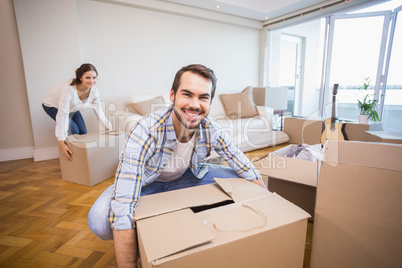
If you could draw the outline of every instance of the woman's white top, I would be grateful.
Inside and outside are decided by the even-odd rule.
[[[45,106],[57,108],[58,112],[56,118],[56,127],[55,134],[58,140],[61,141],[66,140],[69,126],[69,114],[84,108],[93,108],[95,111],[99,119],[102,123],[108,130],[112,130],[112,125],[107,119],[100,106],[99,93],[96,87],[91,88],[89,96],[84,100],[80,100],[75,86],[70,86],[71,80],[69,80],[53,88],[46,93],[42,101]]]

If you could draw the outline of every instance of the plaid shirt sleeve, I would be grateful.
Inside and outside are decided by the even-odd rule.
[[[216,145],[214,149],[228,164],[239,176],[247,180],[254,180],[258,179],[263,180],[259,172],[250,161],[244,154],[232,141],[227,133],[216,123],[211,131],[216,132],[211,136],[215,136]]]
[[[109,220],[113,230],[122,230],[134,228],[134,223],[133,219],[135,209],[138,203],[143,182],[144,170],[144,166],[151,153],[154,143],[154,138],[149,133],[149,128],[144,121],[141,122],[137,122],[128,135],[125,147],[120,157],[120,161],[115,176],[114,188],[111,200],[109,212]]]

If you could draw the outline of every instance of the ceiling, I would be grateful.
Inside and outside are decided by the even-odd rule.
[[[263,21],[277,17],[324,2],[330,3],[335,1],[327,0],[166,0],[164,1],[205,9],[250,19],[259,21]]]

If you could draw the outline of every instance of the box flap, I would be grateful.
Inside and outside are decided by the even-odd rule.
[[[74,145],[81,148],[92,148],[97,147],[100,136],[101,136],[100,133],[90,133],[82,135],[76,134],[70,135],[67,137],[67,141],[72,143]]]
[[[245,200],[249,200],[263,196],[270,195],[269,191],[251,182],[244,179],[237,178],[231,179],[227,179],[215,178],[215,180],[222,189],[236,202],[244,201]]]
[[[299,145],[303,145],[306,150],[310,152],[310,154],[314,157],[319,161],[323,159],[323,151],[321,148],[321,144],[301,144]],[[295,146],[297,145],[293,144],[292,144],[277,150],[271,153],[273,155],[285,156],[289,151],[291,149]],[[304,160],[296,157],[294,157],[295,159]]]
[[[137,222],[137,227],[141,237],[141,241],[147,258],[150,262],[173,254],[198,245],[205,243],[214,239],[213,235],[209,229],[199,218],[195,217],[193,212],[189,209],[181,210],[141,220]]]
[[[140,198],[139,203],[136,209],[134,217],[135,221],[145,218],[181,209],[186,208],[204,205],[209,205],[232,199],[215,183],[211,184],[193,187],[145,196]]]
[[[99,147],[99,143],[104,146],[109,139],[115,139],[119,135],[121,139],[125,139],[125,135],[123,135],[124,133],[119,132],[115,131],[111,131],[109,132],[96,132],[84,134],[83,135],[75,134],[70,135],[67,137],[67,141],[73,144],[74,146],[82,148],[94,148]]]
[[[292,144],[287,146],[286,146],[273,152],[270,153],[273,155],[285,156],[285,155],[294,145]]]
[[[356,142],[352,141],[344,141],[328,140],[326,144],[326,158],[325,162],[333,166],[341,163],[346,164],[388,169],[401,171],[402,169],[401,161],[402,151],[402,145],[395,144],[379,143]]]

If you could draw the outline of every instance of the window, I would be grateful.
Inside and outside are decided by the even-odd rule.
[[[346,14],[333,14],[327,17],[280,29],[268,30],[268,53],[266,85],[271,87],[284,86],[289,87],[288,114],[310,117],[318,117],[326,118],[331,116],[332,100],[332,88],[335,83],[339,83],[336,106],[336,115],[342,119],[357,120],[358,113],[357,100],[366,77],[371,80],[369,91],[379,102],[377,109],[382,119],[384,130],[395,131],[402,131],[402,76],[397,74],[402,68],[402,24],[401,19],[397,19],[400,9],[401,1],[390,1],[381,4]]]
[[[328,46],[328,63],[325,69],[326,79],[323,96],[324,98],[323,102],[325,106],[323,110],[323,114],[324,118],[332,116],[328,111],[332,103],[332,87],[334,83],[339,83],[336,106],[338,117],[343,119],[356,120],[359,113],[357,104],[357,100],[362,98],[367,93],[373,98],[379,100],[380,92],[381,73],[379,73],[379,65],[383,65],[386,44],[383,40],[382,36],[388,34],[390,16],[390,12],[378,12],[374,13],[366,13],[332,16],[330,20],[330,32]],[[370,80],[369,92],[362,91],[364,79]]]

